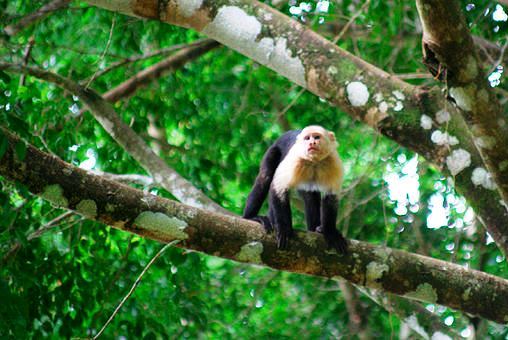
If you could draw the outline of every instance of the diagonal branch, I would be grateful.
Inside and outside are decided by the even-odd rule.
[[[195,41],[191,43],[187,43],[172,45],[168,47],[159,50],[153,51],[148,52],[141,55],[136,55],[127,57],[119,61],[113,63],[107,67],[103,69],[99,70],[94,74],[94,79],[101,77],[115,69],[128,64],[149,59],[155,57],[159,56],[166,57],[170,54],[176,51],[200,45],[205,43],[206,45],[208,39],[201,39]]]
[[[500,104],[490,87],[485,74],[479,65],[477,53],[464,16],[462,12],[458,1],[430,0],[417,0],[417,8],[422,22],[423,36],[424,59],[431,64],[431,68],[438,69],[440,78],[446,81],[449,96],[454,100],[466,122],[473,137],[474,142],[495,183],[500,194],[504,201],[508,206],[508,122],[502,113]],[[484,171],[484,177],[489,176]]]
[[[154,80],[169,72],[173,71],[181,67],[188,62],[201,56],[207,52],[221,45],[212,39],[207,39],[200,44],[185,48],[173,55],[147,68],[121,83],[121,84],[103,94],[103,98],[111,102],[115,102],[123,98],[130,96],[141,87],[145,86]]]
[[[351,240],[350,253],[346,255],[339,255],[334,252],[324,251],[326,244],[322,235],[311,232],[297,232],[288,250],[283,252],[277,249],[275,237],[265,233],[259,224],[249,221],[196,208],[163,198],[96,176],[26,144],[26,151],[21,158],[15,152],[23,141],[4,129],[0,129],[0,138],[7,140],[7,148],[0,158],[0,175],[8,179],[25,185],[29,191],[49,201],[54,205],[78,212],[88,219],[98,221],[129,232],[166,243],[181,239],[179,246],[242,262],[253,263],[276,269],[330,278],[340,276],[353,283],[432,303],[437,303],[501,323],[508,322],[508,280],[450,263],[435,259],[381,246],[375,246],[365,242]]]
[[[170,167],[159,157],[152,150],[116,113],[112,105],[91,89],[88,89],[69,79],[48,71],[36,68],[17,65],[0,63],[0,70],[5,69],[22,73],[27,73],[36,77],[53,83],[74,94],[79,97],[88,108],[92,114],[108,133],[153,177],[155,181],[170,192],[179,200],[193,206],[205,208],[210,210],[227,214],[232,214],[214,202],[187,180]]]
[[[66,7],[70,2],[70,0],[54,0],[43,6],[38,10],[22,18],[16,23],[11,25],[5,26],[4,31],[7,35],[11,36],[15,35],[25,28],[29,26],[35,22],[44,18],[51,14],[53,12]]]

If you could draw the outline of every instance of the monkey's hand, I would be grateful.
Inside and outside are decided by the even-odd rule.
[[[272,224],[268,217],[266,216],[256,216],[249,219],[260,223],[264,228],[266,233],[272,233],[274,229]]]
[[[348,242],[344,237],[338,230],[334,229],[329,230],[325,230],[319,225],[316,229],[317,232],[322,233],[327,243],[329,248],[333,248],[340,254],[346,254],[348,249]]]
[[[294,234],[292,229],[286,228],[282,228],[277,230],[277,236],[276,234],[277,240],[277,247],[282,250],[287,249],[289,241],[289,240]]]

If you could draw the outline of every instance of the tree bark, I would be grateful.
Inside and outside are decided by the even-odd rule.
[[[179,246],[242,262],[253,263],[281,270],[330,278],[340,276],[353,283],[432,303],[437,303],[501,323],[508,323],[508,280],[446,262],[394,249],[352,240],[348,255],[339,255],[327,249],[322,235],[310,232],[296,232],[287,251],[278,250],[274,236],[266,234],[259,224],[231,216],[214,213],[149,194],[93,174],[64,162],[53,155],[44,153],[21,140],[5,129],[0,129],[0,138],[6,139],[6,150],[0,157],[0,175],[24,185],[33,193],[60,207],[75,211],[88,219],[102,222],[113,227],[166,243],[177,239],[181,240]]]
[[[449,96],[454,100],[466,122],[473,136],[473,140],[496,185],[498,190],[506,206],[508,202],[508,121],[502,113],[500,104],[490,86],[486,76],[480,65],[473,40],[458,1],[440,0],[416,0],[417,8],[422,22],[423,34],[424,61],[432,68],[437,68],[440,73],[437,77],[445,81]],[[482,174],[486,180],[488,175],[483,168]]]

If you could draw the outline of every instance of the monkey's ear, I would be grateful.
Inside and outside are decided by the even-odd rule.
[[[331,141],[336,141],[336,140],[334,132],[330,131],[328,131],[328,136]]]

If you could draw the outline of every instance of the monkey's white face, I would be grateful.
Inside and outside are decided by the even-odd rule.
[[[323,128],[319,126],[309,126],[302,130],[297,139],[297,141],[300,145],[300,151],[302,154],[302,158],[312,161],[319,161],[325,158],[331,151],[335,146],[334,140],[333,133],[329,132]],[[333,141],[330,139],[333,138]]]

